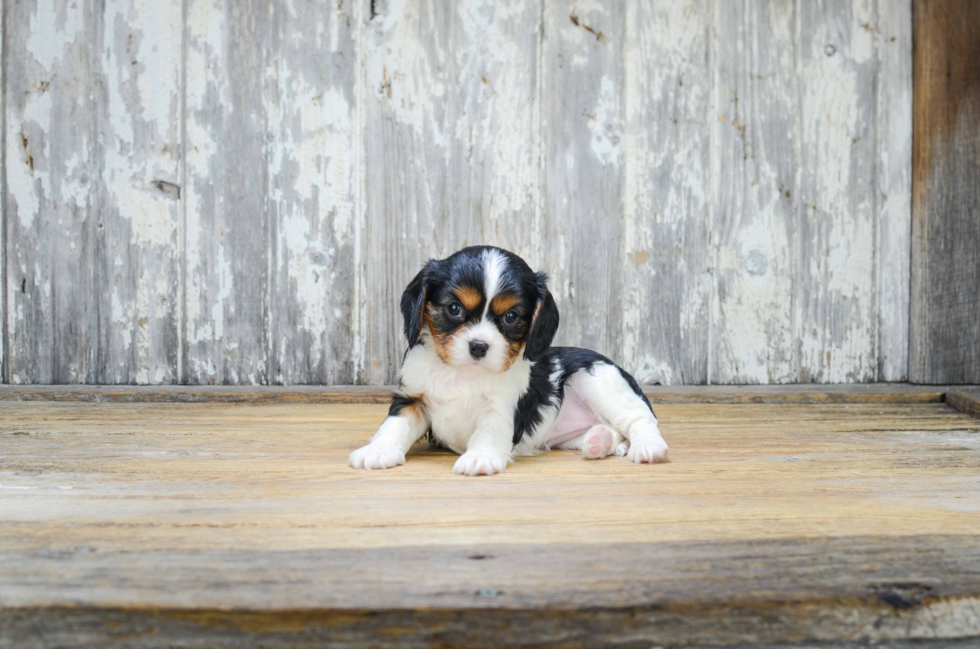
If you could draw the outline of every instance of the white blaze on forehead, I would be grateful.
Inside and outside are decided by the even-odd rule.
[[[482,257],[484,270],[486,305],[484,313],[484,318],[489,308],[490,302],[497,293],[500,287],[502,276],[506,266],[506,259],[503,254],[496,250],[489,249],[484,251]]]

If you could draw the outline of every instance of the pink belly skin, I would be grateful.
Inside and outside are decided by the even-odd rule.
[[[543,447],[550,448],[561,445],[577,437],[593,426],[600,422],[594,413],[579,400],[577,396],[567,389],[562,405],[551,432],[543,442]]]

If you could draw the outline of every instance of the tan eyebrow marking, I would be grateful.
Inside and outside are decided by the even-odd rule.
[[[455,294],[465,308],[469,311],[473,311],[477,309],[482,300],[482,296],[478,290],[471,287],[459,287],[454,289]]]
[[[494,313],[499,316],[505,313],[520,302],[519,297],[515,294],[501,294],[493,298],[490,306]]]

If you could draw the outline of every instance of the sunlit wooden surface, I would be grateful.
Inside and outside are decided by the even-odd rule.
[[[738,557],[724,562],[731,606],[747,598],[765,599],[822,588],[819,574],[793,581],[794,571],[819,565],[836,576],[821,596],[871,596],[870,605],[885,606],[867,589],[883,577],[874,570],[899,570],[911,550],[938,557],[947,549],[950,580],[980,573],[980,422],[941,403],[806,405],[661,404],[656,408],[671,449],[668,463],[636,466],[620,457],[590,462],[567,450],[518,459],[498,477],[466,478],[451,473],[455,455],[420,445],[404,466],[374,473],[348,468],[347,453],[365,442],[387,413],[383,405],[122,404],[6,402],[0,410],[0,611],[48,611],[61,606],[154,611],[160,609],[242,611],[385,606],[397,611],[414,608],[640,605],[673,592],[671,603],[716,601],[720,591],[682,573],[661,572],[672,563],[702,572],[699,580],[719,580],[718,566],[708,560],[744,547],[782,560],[779,569],[765,562],[726,574]],[[955,622],[980,633],[977,617]],[[881,565],[854,557],[884,553]],[[462,596],[446,601],[444,594],[459,586]],[[847,580],[867,569],[873,573],[852,583]]]

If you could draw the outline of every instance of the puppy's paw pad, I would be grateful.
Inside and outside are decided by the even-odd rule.
[[[627,453],[628,458],[635,463],[654,463],[663,461],[666,458],[668,447],[666,443],[662,437],[658,435],[645,435],[641,436],[634,436],[630,441],[630,446]]]
[[[607,426],[603,425],[596,425],[589,429],[584,436],[581,451],[583,456],[589,459],[596,459],[608,456],[612,452],[614,444],[615,432]]]
[[[618,443],[613,453],[616,457],[622,457],[627,455],[629,448],[629,443],[625,441]]]
[[[377,444],[370,444],[351,452],[349,459],[350,467],[361,469],[385,469],[404,464],[406,455],[400,450],[392,446]]]
[[[507,463],[507,457],[499,456],[483,451],[467,451],[457,459],[454,465],[453,471],[457,474],[473,476],[480,475],[492,475],[503,471]]]

